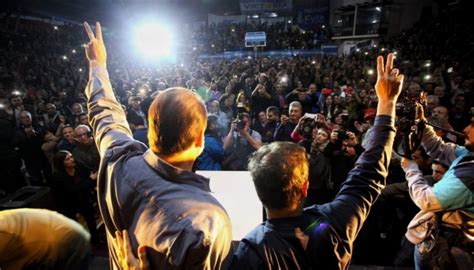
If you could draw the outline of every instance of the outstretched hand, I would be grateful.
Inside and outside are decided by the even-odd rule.
[[[86,21],[84,23],[85,30],[89,38],[89,42],[85,48],[86,56],[89,62],[90,63],[94,61],[101,66],[106,67],[106,51],[102,35],[101,26],[99,22],[96,22],[96,31],[95,36],[90,26]]]
[[[397,68],[393,68],[394,55],[391,53],[387,56],[387,60],[384,66],[384,60],[383,56],[378,56],[377,61],[377,68],[378,76],[377,81],[375,87],[376,93],[380,102],[388,102],[393,101],[395,102],[399,95],[400,95],[404,79],[404,77],[401,73],[399,76],[399,71]]]

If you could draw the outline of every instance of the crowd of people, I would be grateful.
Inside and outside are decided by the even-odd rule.
[[[178,175],[177,170],[250,170],[270,222],[257,228],[239,247],[232,263],[246,269],[275,262],[301,266],[330,264],[319,256],[313,257],[317,262],[298,257],[288,261],[287,254],[275,243],[282,239],[263,237],[266,229],[285,234],[273,227],[282,225],[274,220],[292,213],[305,218],[290,221],[291,226],[301,225],[305,228],[316,221],[319,227],[332,226],[337,231],[344,231],[348,225],[345,218],[359,219],[349,236],[337,233],[342,246],[304,246],[304,252],[316,249],[337,249],[339,268],[345,268],[350,261],[362,264],[412,265],[413,244],[421,239],[405,233],[414,216],[420,219],[435,211],[445,213],[440,219],[452,227],[472,229],[472,183],[464,180],[472,170],[465,158],[473,154],[445,142],[464,144],[464,139],[449,131],[460,131],[472,124],[474,93],[474,77],[471,67],[463,65],[462,56],[445,48],[459,40],[449,38],[447,46],[433,45],[432,40],[450,31],[448,26],[427,32],[433,24],[421,23],[398,37],[343,57],[322,55],[311,57],[238,59],[232,60],[186,60],[183,64],[148,66],[136,62],[119,47],[113,35],[104,36],[107,49],[107,72],[101,55],[88,55],[88,60],[100,60],[98,65],[91,65],[82,54],[92,35],[84,35],[78,26],[61,26],[57,29],[48,24],[2,18],[1,23],[0,108],[0,163],[1,169],[0,196],[6,196],[26,185],[43,185],[52,187],[59,212],[72,219],[79,213],[86,219],[92,243],[100,243],[95,220],[96,192],[99,192],[99,206],[111,244],[115,231],[139,232],[131,236],[132,246],[147,245],[148,258],[152,266],[169,266],[160,257],[164,250],[176,255],[171,262],[181,267],[197,264],[216,268],[228,266],[231,260],[230,251],[229,218],[218,202],[208,196],[205,181],[195,175],[180,174],[170,185],[169,177]],[[399,101],[404,105],[419,99],[424,103],[426,119],[419,119],[436,126],[433,130],[427,126],[422,142],[412,156],[414,162],[403,159],[386,164],[371,164],[382,159],[382,149],[375,150],[377,145],[389,145],[394,119],[379,117],[391,113],[380,113],[380,92],[375,85],[380,74],[375,64],[375,56],[396,50],[395,63],[404,77]],[[196,219],[221,220],[205,233],[218,234],[214,244],[203,249],[192,238],[193,231],[187,231],[182,243],[167,247],[169,238],[150,238],[150,230],[159,234],[181,210],[172,207],[191,193],[200,200],[195,206],[202,209]],[[293,173],[266,163],[292,154],[296,157],[288,163],[296,170],[307,171],[307,186],[283,204],[265,190],[275,188],[267,183],[268,175]],[[205,27],[190,38],[205,52],[211,47],[216,51],[239,49],[238,42],[249,29],[242,25]],[[263,25],[270,49],[315,48],[314,36],[277,25]],[[145,191],[174,190],[179,183],[191,179],[195,190],[184,189],[174,197],[161,199],[175,214],[159,222],[155,219],[139,220],[142,215],[168,216],[168,212],[145,203]],[[358,188],[356,184],[358,178],[375,178],[381,186],[365,186],[373,191],[358,211],[344,213],[332,200],[343,200]],[[259,250],[271,246],[277,256],[262,263]],[[165,181],[153,186],[132,179],[153,179],[156,175],[151,165]],[[175,223],[169,234],[176,235],[190,224],[188,219]],[[356,237],[378,192],[382,192],[357,240]],[[459,192],[446,196],[444,191],[455,182]],[[171,122],[148,121],[149,115],[159,115]],[[391,252],[378,249],[377,244],[390,241]],[[164,137],[146,134],[161,134],[168,126],[178,126]],[[135,167],[127,171],[122,159],[125,155]],[[200,115],[192,127],[184,127],[184,119],[193,119]],[[431,33],[421,44],[414,42],[421,33]],[[114,264],[119,265],[119,254],[110,246]],[[114,173],[99,165],[105,156]],[[177,98],[194,104],[192,113],[184,102],[172,103]],[[126,187],[116,184],[117,178],[130,179]],[[192,261],[204,253],[209,254],[209,261]],[[436,185],[445,174],[456,179]],[[332,237],[325,228],[314,237]],[[365,170],[376,170],[380,175],[365,175]],[[325,219],[338,210],[339,219]],[[201,126],[207,126],[201,139],[198,133]],[[192,260],[180,252],[189,249]],[[451,154],[441,153],[435,148],[440,146]],[[169,88],[176,88],[165,95],[159,94]],[[168,139],[184,137],[179,143]],[[195,160],[181,159],[195,154]],[[199,99],[203,100],[206,108],[200,108]],[[198,137],[205,143],[190,142]],[[140,156],[149,148],[155,155],[150,153]],[[429,178],[429,185],[422,181],[423,177]],[[310,207],[302,214],[302,206]],[[136,141],[127,140],[130,134]]]

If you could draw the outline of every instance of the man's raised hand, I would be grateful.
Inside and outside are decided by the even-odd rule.
[[[393,68],[394,55],[391,52],[387,57],[386,63],[384,66],[384,60],[383,56],[378,56],[377,61],[377,68],[378,76],[377,81],[375,87],[376,92],[380,102],[392,101],[396,101],[396,100],[401,92],[402,88],[404,77],[401,73],[399,76],[399,71],[397,68]]]
[[[99,22],[96,22],[96,31],[95,36],[90,26],[86,21],[84,23],[85,30],[88,36],[90,41],[85,48],[86,56],[89,62],[90,63],[94,62],[98,64],[103,67],[106,67],[106,51],[102,35],[101,26]]]

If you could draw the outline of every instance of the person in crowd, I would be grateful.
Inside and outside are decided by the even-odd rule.
[[[323,128],[314,128],[312,132],[312,139],[307,152],[309,155],[309,184],[307,194],[304,205],[307,206],[311,206],[315,204],[322,204],[330,201],[331,197],[331,192],[333,188],[333,182],[331,174],[331,154],[333,150],[330,144],[330,132]]]
[[[41,148],[50,165],[51,167],[52,165],[54,156],[57,151],[57,146],[60,139],[60,137],[56,137],[53,133],[47,130],[43,130],[42,134],[40,134],[40,138],[42,138],[42,142]]]
[[[148,128],[145,126],[143,118],[139,117],[132,117],[129,123],[133,131],[133,137],[134,139],[143,143],[148,147],[149,146],[147,136],[148,132]]]
[[[114,269],[119,268],[118,251],[113,248],[113,238],[117,231],[127,230],[133,233],[130,237],[132,247],[147,246],[146,253],[152,269],[178,268],[185,269],[217,269],[226,268],[231,258],[231,243],[232,237],[230,220],[224,209],[210,192],[208,179],[195,174],[191,170],[196,158],[201,154],[204,144],[207,115],[204,103],[195,93],[179,87],[171,88],[160,93],[150,106],[148,139],[150,147],[149,152],[144,145],[132,139],[132,135],[123,110],[113,94],[106,67],[106,52],[99,23],[97,23],[95,36],[89,25],[85,23],[86,32],[90,40],[85,49],[90,69],[90,76],[88,86],[85,90],[93,132],[102,159],[98,182],[98,195],[99,205],[106,229],[109,246],[111,264]]]
[[[84,110],[81,103],[74,103],[71,108],[72,113],[69,119],[69,123],[73,126],[76,126],[80,124],[79,122],[79,118],[81,114],[84,114]]]
[[[133,118],[142,118],[145,123],[145,126],[147,126],[146,121],[147,121],[145,113],[141,110],[141,106],[140,106],[142,99],[141,97],[137,96],[131,96],[128,101],[127,116],[127,120],[131,123]]]
[[[303,113],[307,112],[311,112],[312,103],[312,99],[310,94],[307,89],[304,88],[302,83],[303,82],[299,81],[297,83],[297,87],[292,91],[286,95],[286,99],[287,103],[291,104],[294,101],[298,101],[302,106]]]
[[[79,125],[74,130],[77,143],[72,152],[72,153],[77,164],[81,169],[91,172],[97,172],[99,167],[100,159],[99,153],[97,148],[94,142],[93,135],[91,129],[87,126],[83,125]]]
[[[60,115],[61,117],[61,115],[57,109],[56,105],[55,105],[52,103],[47,103],[46,106],[46,110],[47,116],[48,118],[45,126],[47,129],[55,132],[58,128],[61,122]]]
[[[242,239],[235,254],[233,264],[236,269],[259,269],[263,267],[273,268],[283,265],[289,269],[300,268],[347,269],[351,258],[352,245],[371,207],[384,185],[387,174],[388,164],[395,133],[394,122],[396,100],[402,88],[403,76],[398,74],[398,70],[393,68],[393,54],[389,54],[385,67],[381,56],[377,60],[378,80],[376,86],[379,101],[372,142],[361,156],[334,201],[323,205],[315,205],[303,210],[302,205],[308,189],[308,163],[304,148],[288,142],[279,142],[263,146],[250,160],[249,167],[258,195],[264,206],[267,214],[267,221],[258,226]]]
[[[429,121],[433,120],[437,122],[437,124],[438,124],[444,127],[449,127],[449,130],[453,130],[452,126],[449,123],[449,112],[447,108],[443,106],[438,106],[433,109],[431,116],[428,120]]]
[[[441,269],[470,269],[474,266],[471,255],[473,234],[474,228],[474,211],[473,207],[474,199],[473,191],[474,183],[473,173],[474,169],[474,116],[471,116],[471,123],[464,128],[465,140],[465,146],[461,146],[451,143],[446,143],[434,133],[434,129],[426,124],[423,130],[421,144],[431,158],[437,159],[445,164],[450,164],[449,168],[442,178],[431,187],[424,179],[416,163],[408,159],[403,159],[401,164],[406,174],[411,198],[421,210],[410,223],[406,236],[409,241],[415,245],[415,264],[417,269],[433,269],[437,267]],[[427,121],[421,106],[417,106],[417,119],[423,123]],[[433,227],[437,222],[439,227]]]
[[[439,97],[435,95],[428,95],[426,98],[426,111],[428,116],[431,116],[433,112],[434,109],[440,105],[439,102]]]
[[[209,113],[207,121],[207,126],[205,134],[205,146],[201,155],[197,158],[195,166],[197,170],[213,170],[218,171],[222,170],[222,162],[225,156],[225,153],[222,140],[219,134],[219,128],[218,117]]]
[[[267,121],[266,128],[266,132],[262,134],[262,142],[264,143],[268,143],[273,142],[274,133],[275,133],[277,127],[279,126],[280,122],[280,111],[278,107],[276,106],[271,106],[267,108],[266,113]]]
[[[228,154],[223,163],[224,168],[228,170],[246,170],[249,157],[254,152],[262,146],[262,142],[261,135],[256,131],[251,129],[251,116],[247,113],[241,113],[241,118],[233,121],[228,134],[223,138],[223,146]]]
[[[219,101],[220,107],[220,111],[226,114],[227,119],[229,119],[229,124],[234,117],[236,113],[236,111],[234,107],[235,99],[235,95],[226,93],[224,93],[221,97]]]
[[[313,83],[309,85],[308,89],[308,93],[311,99],[311,110],[307,112],[314,113],[318,113],[322,110],[321,109],[319,106],[319,101],[322,94],[321,90],[317,88],[317,85]]]
[[[274,136],[274,141],[292,141],[291,134],[302,116],[302,108],[301,104],[297,101],[293,101],[289,106],[289,116],[283,115],[280,116],[281,123],[276,129]]]
[[[89,265],[91,248],[90,243],[90,234],[77,222],[54,211],[43,209],[20,208],[0,211],[0,269],[5,270],[30,269],[67,269],[76,270],[87,269]]]
[[[90,125],[87,114],[85,113],[81,114],[80,114],[78,119],[79,119],[78,127],[80,125],[84,125],[90,127]]]
[[[431,177],[425,177],[426,180],[430,186],[432,186],[436,183],[440,181],[446,172],[449,168],[449,166],[440,162],[437,160],[433,160],[431,167],[432,171],[432,173]]]
[[[251,126],[252,129],[258,132],[262,135],[262,142],[264,139],[263,135],[267,133],[268,127],[267,129],[268,121],[265,111],[260,111],[255,117]]]
[[[74,128],[67,124],[63,126],[62,131],[62,138],[57,145],[57,150],[65,150],[69,152],[72,152],[76,145],[75,135],[74,132]]]
[[[79,213],[83,216],[87,224],[91,237],[92,243],[97,244],[99,243],[99,238],[97,229],[97,225],[95,217],[95,211],[91,200],[92,198],[91,193],[96,185],[97,173],[90,173],[86,170],[82,170],[76,166],[75,160],[71,153],[62,149],[54,155],[53,162],[53,177],[52,186],[56,200],[56,204],[59,212],[72,219],[76,220],[76,214]]]
[[[328,147],[331,151],[330,157],[331,159],[330,164],[331,174],[331,188],[328,193],[331,199],[337,194],[351,169],[354,167],[357,160],[364,150],[354,132],[340,130],[331,132],[330,137],[330,146]]]
[[[16,122],[11,121],[10,117],[6,111],[0,109],[0,175],[2,175],[2,179],[0,182],[0,197],[5,196],[14,192],[18,189],[26,184],[23,176],[21,172],[22,161],[15,149]]]
[[[228,115],[220,110],[220,104],[218,100],[211,100],[209,103],[208,107],[209,109],[209,113],[218,117],[219,133],[219,135],[222,135],[227,134],[230,123],[230,122],[232,118],[229,118]]]
[[[263,111],[270,106],[274,105],[274,101],[272,95],[269,90],[265,84],[257,84],[251,95],[251,100],[252,114],[257,116],[258,112]],[[260,77],[265,78],[267,77],[264,77],[260,76]]]
[[[30,183],[33,185],[43,185],[50,180],[51,174],[51,167],[41,148],[43,142],[40,135],[45,132],[44,128],[40,127],[33,123],[31,114],[27,111],[22,111],[20,114],[20,125],[17,129],[14,140],[19,150],[19,156],[23,159],[27,171],[30,177]]]

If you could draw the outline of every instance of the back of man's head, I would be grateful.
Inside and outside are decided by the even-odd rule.
[[[148,119],[149,124],[148,139],[151,150],[156,154],[165,157],[172,157],[189,149],[203,134],[207,124],[207,114],[204,102],[197,94],[184,88],[174,87],[166,90],[157,95],[149,108]]]
[[[251,156],[248,167],[250,172],[259,198],[265,208],[272,210],[294,209],[299,206],[303,198],[303,190],[308,180],[308,162],[304,148],[289,142],[274,142],[263,146]]]

